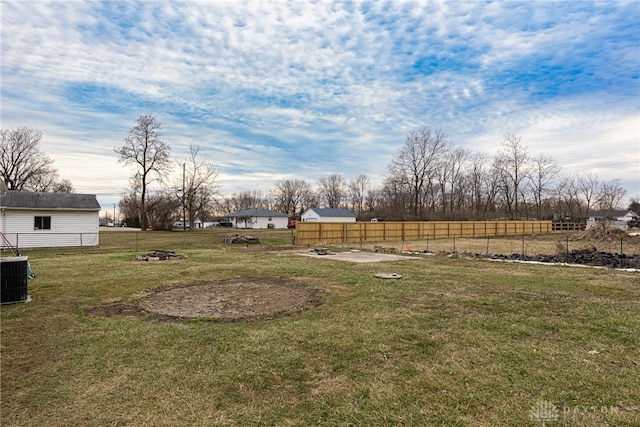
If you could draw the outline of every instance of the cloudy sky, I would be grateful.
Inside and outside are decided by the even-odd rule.
[[[517,134],[532,155],[543,153],[558,161],[565,175],[594,172],[600,180],[620,179],[631,196],[640,196],[640,1],[544,1],[504,2],[456,1],[242,1],[220,0],[175,2],[163,1],[1,1],[1,124],[3,129],[26,126],[43,132],[42,150],[51,157],[62,178],[70,179],[77,192],[97,194],[102,207],[111,208],[128,186],[131,170],[118,163],[113,148],[119,145],[141,114],[156,115],[176,162],[185,158],[191,142],[201,148],[200,157],[219,166],[221,187],[225,195],[250,190],[266,191],[279,179],[298,178],[315,185],[319,177],[337,172],[348,179],[366,173],[376,185],[387,175],[387,166],[411,130],[427,126],[444,131],[454,145],[494,155],[507,132]]]

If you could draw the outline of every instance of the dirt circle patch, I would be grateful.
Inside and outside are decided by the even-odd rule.
[[[205,318],[223,321],[238,321],[254,319],[269,319],[285,314],[292,314],[320,304],[319,290],[310,288],[295,279],[279,277],[257,277],[218,281],[199,282],[183,285],[162,287],[145,291],[137,302],[132,304],[114,304],[91,310],[92,314],[105,315],[129,315],[137,313],[150,313],[157,320],[172,320]]]

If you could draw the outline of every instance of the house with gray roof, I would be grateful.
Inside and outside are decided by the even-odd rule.
[[[232,213],[225,216],[226,219],[233,224],[233,227],[240,228],[253,228],[257,229],[276,228],[287,228],[288,219],[288,215],[283,213],[262,208],[253,208]]]
[[[86,194],[31,192],[10,190],[0,197],[0,230],[6,239],[0,239],[0,248],[7,248],[8,244],[18,248],[81,247],[97,246],[99,242],[99,213],[101,208],[95,195]]]
[[[587,228],[593,227],[600,223],[605,222],[607,226],[617,227],[623,230],[627,230],[630,223],[637,223],[640,217],[637,213],[631,210],[602,210],[598,211],[591,211],[588,213]]]
[[[338,208],[308,208],[301,216],[301,220],[304,222],[310,221],[319,222],[356,222],[356,215],[346,209]]]

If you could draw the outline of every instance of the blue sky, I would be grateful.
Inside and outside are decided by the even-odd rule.
[[[409,131],[426,126],[443,130],[453,144],[494,156],[506,132],[520,136],[532,155],[544,153],[557,161],[566,175],[593,172],[603,181],[619,177],[631,198],[640,196],[640,1],[527,1],[523,2],[403,1],[187,1],[1,1],[1,128],[31,127],[44,133],[42,148],[53,160],[62,178],[71,179],[77,192],[97,194],[99,202],[108,210],[127,188],[131,171],[120,164],[114,151],[141,114],[154,114],[163,126],[163,137],[171,146],[174,160],[184,159],[192,142],[201,148],[200,156],[219,166],[221,189],[225,195],[251,190],[267,191],[279,179],[298,178],[315,185],[318,178],[335,172],[349,179],[366,173],[377,186],[387,174],[387,166]]]

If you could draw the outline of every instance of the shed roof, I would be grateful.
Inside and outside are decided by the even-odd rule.
[[[320,216],[325,217],[355,217],[356,215],[346,209],[342,208],[311,208],[308,210],[312,210]]]
[[[249,209],[240,211],[226,215],[226,217],[230,218],[245,217],[288,217],[288,215],[283,213],[262,208],[255,208],[253,209]]]
[[[601,210],[599,211],[590,211],[587,216],[600,218],[605,217],[622,217],[628,215],[635,217],[639,217],[634,211],[628,210]]]
[[[0,198],[0,207],[8,209],[24,209],[47,210],[84,210],[99,211],[101,207],[97,200],[95,195],[89,194],[63,193],[31,192],[11,190]]]

